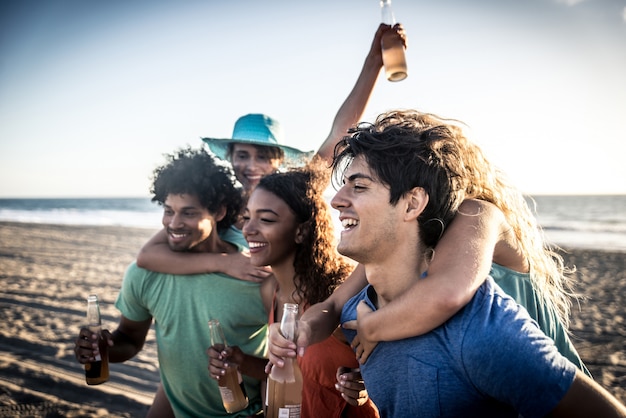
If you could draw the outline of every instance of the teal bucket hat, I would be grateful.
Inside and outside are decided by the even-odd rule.
[[[315,151],[302,151],[296,148],[283,145],[282,130],[278,121],[266,115],[260,114],[248,114],[239,118],[236,122],[233,131],[232,138],[211,138],[207,137],[202,139],[216,156],[224,160],[227,160],[228,148],[229,144],[238,143],[265,146],[270,146],[277,147],[283,150],[285,158],[285,165],[303,165],[311,159]]]

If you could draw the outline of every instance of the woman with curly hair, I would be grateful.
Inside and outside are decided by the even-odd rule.
[[[263,177],[250,196],[246,207],[243,212],[244,223],[242,231],[249,245],[252,265],[271,266],[274,276],[261,284],[262,297],[271,323],[281,320],[284,303],[296,303],[303,312],[311,305],[326,300],[355,267],[337,252],[333,224],[329,208],[323,194],[329,182],[330,171],[317,160],[305,167]],[[341,367],[357,368],[358,364],[352,351],[338,328],[336,333],[308,350],[306,355],[298,359],[304,377],[301,417],[378,417],[378,411],[365,396],[360,399],[361,406],[353,406],[347,403],[335,388],[337,370]],[[259,369],[259,362],[235,348],[227,353],[209,349],[211,375],[215,378],[221,376],[225,362],[237,363],[242,373],[249,373],[253,364]]]

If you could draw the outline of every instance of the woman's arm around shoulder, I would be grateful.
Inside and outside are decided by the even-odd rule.
[[[248,252],[224,253],[199,253],[171,250],[168,244],[166,229],[158,231],[141,249],[137,257],[137,265],[145,269],[163,273],[180,275],[210,273],[218,272],[226,274],[241,280],[259,282],[266,278],[272,273],[268,267],[255,267],[250,262],[250,256]]]
[[[495,248],[507,228],[503,213],[493,204],[479,200],[467,200],[462,203],[456,216],[435,248],[432,260],[428,268],[427,277],[416,281],[408,291],[398,298],[379,310],[358,318],[358,330],[359,338],[371,341],[390,341],[424,334],[441,325],[468,303],[489,274]],[[406,321],[397,321],[397,318],[406,318]]]

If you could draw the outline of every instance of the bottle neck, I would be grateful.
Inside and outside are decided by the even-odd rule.
[[[93,324],[95,325],[90,324],[89,326],[88,324],[88,329],[93,333],[100,333],[101,331],[101,326],[98,324]]]
[[[87,316],[87,323],[90,328],[93,327],[100,327],[101,323],[101,319],[99,309],[100,308],[96,305],[90,305],[89,307],[88,305]]]
[[[295,342],[296,336],[297,318],[298,310],[298,306],[295,304],[286,303],[284,305],[283,316],[282,316],[280,329],[283,336],[288,339]]]
[[[381,13],[382,23],[384,23],[391,26],[395,25],[395,19],[391,5],[391,1],[389,0],[382,0],[380,4],[381,4]]]

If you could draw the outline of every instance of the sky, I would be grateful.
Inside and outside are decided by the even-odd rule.
[[[200,147],[202,136],[230,138],[235,120],[246,113],[265,113],[281,121],[288,145],[307,150],[317,149],[328,134],[336,112],[354,84],[381,18],[378,0],[255,1],[166,0],[0,0],[0,198],[41,197],[148,197],[152,171],[164,162],[164,155],[186,146]],[[392,84],[381,74],[362,120],[370,121],[389,109],[416,109],[465,122],[471,137],[525,194],[626,194],[626,0],[392,0],[396,19],[404,25],[408,38],[408,78]]]

